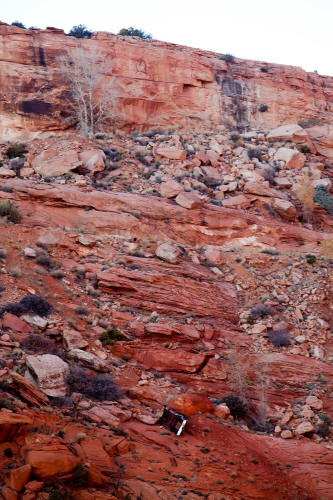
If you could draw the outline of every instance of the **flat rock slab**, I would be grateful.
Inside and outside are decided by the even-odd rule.
[[[51,354],[43,354],[45,355],[36,356],[28,355],[26,359],[27,366],[34,380],[36,380],[38,386],[47,396],[60,397],[65,396],[67,391],[66,378],[69,373],[69,365],[59,357]]]

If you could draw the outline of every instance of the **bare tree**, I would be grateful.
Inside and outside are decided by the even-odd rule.
[[[298,186],[296,192],[299,199],[303,205],[304,214],[308,222],[310,221],[312,213],[314,209],[314,199],[315,189],[312,184],[312,180],[308,173],[305,173],[303,177],[299,181]]]
[[[114,79],[111,75],[112,71],[111,62],[105,60],[104,56],[94,49],[86,50],[79,48],[57,59],[62,76],[69,88],[69,94],[68,103],[72,116],[75,120],[79,129],[84,137],[92,135],[104,125],[112,123],[113,111],[115,99],[114,92]]]

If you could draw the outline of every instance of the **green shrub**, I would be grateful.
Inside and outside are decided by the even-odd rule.
[[[28,152],[25,145],[26,144],[20,143],[15,144],[15,145],[8,147],[5,153],[8,158],[10,159],[19,157],[21,158]]]
[[[18,211],[17,209],[11,200],[3,200],[1,201],[0,202],[0,216],[5,218],[8,222],[12,222],[14,224],[18,224],[21,220],[21,216]]]
[[[236,142],[240,139],[240,135],[236,134],[231,134],[230,139],[231,141]]]
[[[225,54],[224,57],[225,62],[230,63],[234,62],[235,59],[233,55],[229,54]]]
[[[116,326],[111,326],[113,327],[106,330],[101,334],[100,333],[99,339],[105,347],[105,345],[112,345],[114,344],[116,340],[124,340],[124,336],[122,332],[120,332]]]
[[[261,105],[260,105],[258,109],[260,113],[261,112],[266,112],[268,109],[268,105],[264,104],[263,104]]]
[[[309,146],[307,145],[300,145],[298,148],[299,151],[304,154],[312,152],[311,151],[311,150]]]
[[[142,29],[137,29],[133,27],[128,27],[130,28],[125,28],[121,29],[118,33],[118,35],[125,36],[133,36],[138,37],[142,39],[146,39],[148,40],[152,39],[152,35],[144,32]]]
[[[320,185],[315,188],[315,193],[313,198],[314,202],[318,204],[324,208],[331,215],[333,215],[333,197],[328,191],[326,187],[322,185]]]
[[[307,256],[306,254],[307,263],[312,264],[314,264],[316,261],[316,256],[314,255],[308,254]]]
[[[81,24],[80,25],[74,26],[71,29],[68,34],[70,36],[71,36],[82,39],[85,38],[91,38],[92,32],[88,30],[86,26]]]
[[[26,29],[25,25],[22,23],[16,20],[17,21],[12,22],[11,25],[14,26],[24,29]]]

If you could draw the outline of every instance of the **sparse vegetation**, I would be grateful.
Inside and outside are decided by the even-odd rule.
[[[14,224],[17,224],[21,222],[21,216],[18,210],[14,204],[11,200],[4,200],[0,201],[0,217],[3,217],[5,220]]]
[[[298,150],[302,153],[304,154],[312,152],[311,151],[311,150],[309,146],[304,144],[305,145],[302,145],[298,146]]]
[[[312,184],[312,180],[308,174],[305,174],[299,183],[297,190],[297,195],[303,206],[304,212],[308,222],[310,218],[314,208],[314,199],[315,189]]]
[[[22,158],[28,152],[26,148],[26,145],[22,143],[17,143],[7,148],[6,153],[5,151],[6,156],[10,159],[17,158]]]
[[[92,399],[100,401],[109,400],[119,400],[122,395],[121,391],[111,377],[108,374],[89,376],[84,369],[74,364],[70,365],[70,373],[67,378],[67,382],[72,392],[78,392],[84,394]]]
[[[26,29],[26,26],[22,23],[21,22],[16,20],[17,21],[12,22],[11,25],[14,26],[24,29]]]
[[[268,105],[264,104],[263,104],[259,106],[258,111],[261,112],[266,112],[268,109]]]
[[[229,63],[233,63],[235,59],[236,58],[232,55],[228,53],[224,55],[223,58],[225,61],[225,62]]]
[[[130,28],[125,28],[121,29],[118,33],[118,35],[123,36],[128,36],[139,37],[139,38],[148,40],[152,39],[152,35],[148,33],[145,33],[142,29],[138,29],[133,27],[128,27]]]
[[[251,317],[254,319],[263,318],[267,316],[273,315],[275,312],[275,310],[271,307],[264,304],[259,304],[257,305],[251,309]]]
[[[91,38],[92,34],[93,33],[89,30],[87,28],[85,25],[80,24],[80,25],[73,26],[69,32],[68,33],[69,36],[72,36],[80,39],[89,38],[87,39]]]
[[[38,315],[42,317],[46,317],[51,313],[52,309],[51,305],[42,297],[38,295],[28,295],[24,297],[17,303],[8,303],[0,307],[0,313],[9,312],[15,315],[19,316],[26,313],[30,313]]]
[[[276,347],[287,346],[291,344],[291,340],[288,331],[284,329],[280,329],[278,330],[270,330],[268,333],[268,338],[271,343]]]
[[[232,416],[236,419],[236,420],[245,418],[245,417],[247,413],[247,406],[244,401],[243,399],[236,395],[231,394],[222,398],[221,402],[225,403],[228,407]]]
[[[112,345],[114,344],[116,340],[124,340],[124,336],[122,332],[118,330],[119,329],[115,326],[111,326],[113,327],[106,330],[99,336],[99,340],[101,341],[104,346],[107,345]]]
[[[318,185],[314,190],[314,192],[313,201],[321,206],[331,215],[333,215],[333,197],[328,191],[326,187],[322,185]]]

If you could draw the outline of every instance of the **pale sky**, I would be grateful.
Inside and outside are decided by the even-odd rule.
[[[228,53],[241,58],[299,66],[308,71],[317,70],[320,74],[333,76],[333,0],[91,0],[0,0],[0,20],[9,23],[18,20],[28,27],[33,26],[41,28],[52,26],[68,31],[73,25],[84,24],[92,31],[109,31],[116,34],[121,28],[134,26],[152,34],[155,39],[223,53]]]

